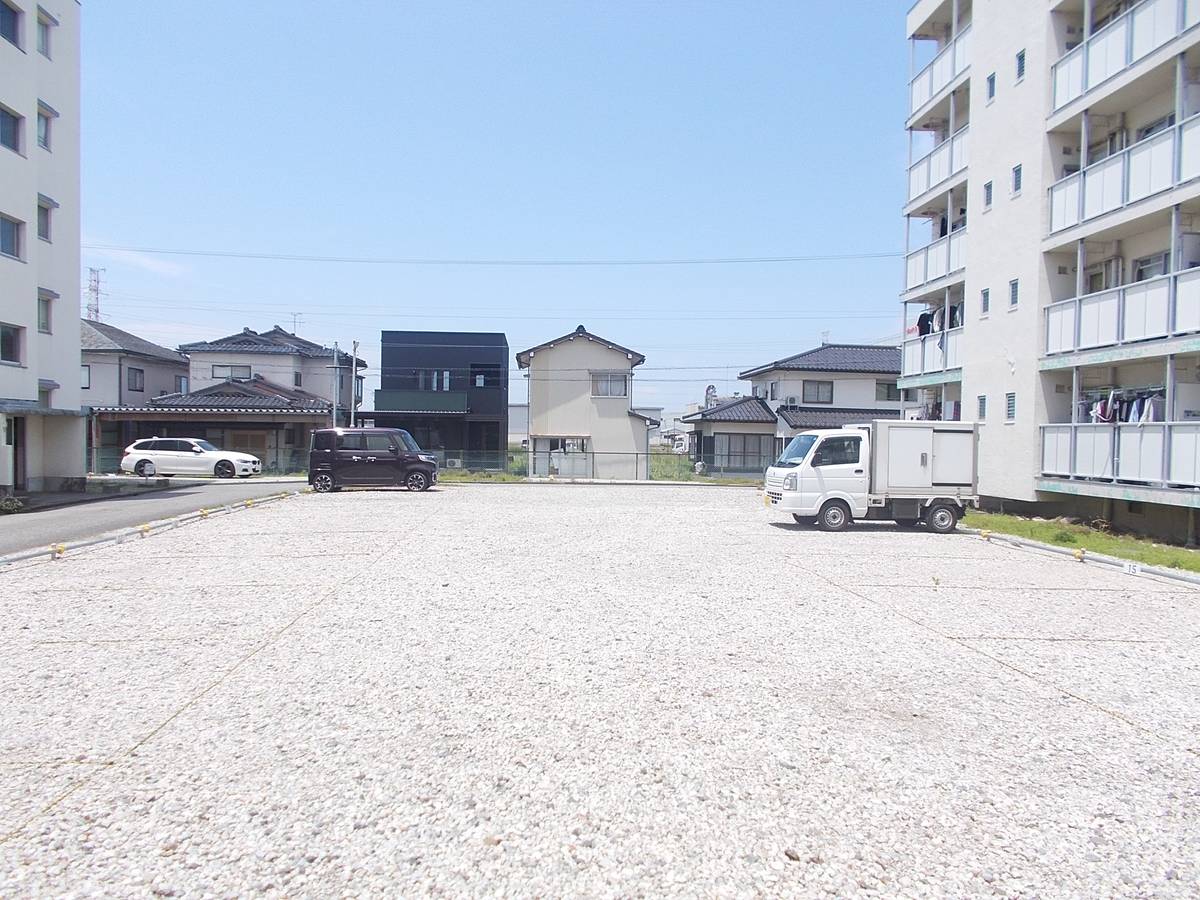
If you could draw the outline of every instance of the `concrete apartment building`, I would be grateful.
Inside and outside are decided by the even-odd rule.
[[[0,493],[83,488],[85,424],[81,411],[79,289],[80,259],[80,201],[79,118],[80,90],[79,4],[74,0],[46,0],[41,6],[29,0],[0,0]]]
[[[900,388],[910,390],[909,416],[974,419],[980,423],[980,491],[991,498],[1054,503],[1060,509],[1102,516],[1122,526],[1193,539],[1200,495],[1200,83],[1200,0],[1004,0],[919,0],[908,13],[907,30],[913,61],[907,124],[911,152],[906,206],[905,335]]]

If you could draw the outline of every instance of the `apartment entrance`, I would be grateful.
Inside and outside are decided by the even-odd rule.
[[[10,479],[14,490],[19,491],[26,489],[26,445],[25,422],[24,417],[10,416],[7,420],[5,432],[5,441],[9,448],[11,464]]]

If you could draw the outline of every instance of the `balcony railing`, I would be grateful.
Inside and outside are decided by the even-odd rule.
[[[968,25],[926,66],[910,81],[910,114],[915,113],[969,66],[971,29]]]
[[[966,229],[960,229],[906,256],[906,283],[908,290],[966,268]]]
[[[1050,355],[1094,348],[1114,346],[1180,334],[1200,332],[1200,268],[1196,268],[1047,305],[1045,312],[1045,354]]]
[[[905,341],[903,345],[902,376],[911,376],[935,373],[960,368],[962,363],[960,358],[962,327],[934,333]]]
[[[968,164],[968,127],[964,127],[950,138],[944,141],[910,167],[909,172],[909,192],[908,199],[912,200],[966,168]]]
[[[1113,211],[1200,176],[1200,113],[1164,131],[1146,138],[1133,145],[1055,183],[1050,189],[1050,232],[1056,232]]]
[[[375,391],[374,406],[376,410],[398,412],[463,413],[468,411],[467,395],[466,391],[441,391],[381,389]]]
[[[1144,0],[1093,34],[1090,38],[1061,57],[1052,67],[1053,103],[1056,111],[1130,66],[1170,40],[1200,22],[1200,0]]]
[[[1200,487],[1200,423],[1111,424],[1059,424],[1042,426],[1042,474],[1048,476],[1118,483],[1144,484],[1158,487]]]

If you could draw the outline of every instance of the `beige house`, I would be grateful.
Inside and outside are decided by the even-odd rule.
[[[574,332],[516,354],[519,367],[528,370],[530,475],[614,479],[643,479],[648,477],[649,431],[659,423],[632,408],[632,370],[646,360],[643,355],[588,332],[581,324]]]

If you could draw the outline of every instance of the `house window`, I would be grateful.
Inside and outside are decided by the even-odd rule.
[[[1016,393],[1006,393],[1006,408],[1005,417],[1007,421],[1011,421],[1015,420],[1016,410]]]
[[[499,388],[502,384],[503,369],[499,366],[491,365],[471,365],[470,370],[470,384],[476,388]]]
[[[52,332],[51,311],[52,298],[44,293],[40,293],[37,299],[38,327],[39,332],[48,334]]]
[[[991,208],[993,199],[993,183],[989,181],[983,185],[984,199],[984,208],[986,209]]]
[[[298,371],[293,373],[293,381],[294,387],[298,388],[302,386],[302,373]]]
[[[51,408],[51,389],[47,388],[39,388],[38,393],[38,406],[43,409],[47,409]]]
[[[769,383],[769,400],[778,400],[778,388],[779,384],[776,380]]]
[[[1161,276],[1167,273],[1169,261],[1169,251],[1134,260],[1132,264],[1133,274],[1133,283]]]
[[[21,364],[22,340],[23,329],[19,327],[0,323],[0,362],[15,364]]]
[[[144,391],[145,387],[144,369],[130,367],[127,371],[127,382],[126,386],[129,391],[140,392]]]
[[[1023,49],[1016,54],[1016,79],[1019,83],[1025,76],[1026,62],[1026,51]]]
[[[888,382],[876,381],[876,402],[898,402],[901,398],[900,390],[895,382]]]
[[[990,73],[986,79],[986,99],[989,101],[993,100],[996,94],[996,77],[995,73]]]
[[[0,254],[20,259],[22,250],[22,222],[0,215]]]
[[[982,422],[986,420],[987,404],[987,400],[985,395],[979,395],[977,399],[977,420]]]
[[[228,380],[231,379],[247,379],[251,378],[251,366],[247,365],[212,365],[212,379]]]
[[[175,375],[174,380],[174,385],[175,393],[186,394],[189,392],[189,376],[183,375]]]
[[[39,108],[37,115],[37,141],[39,146],[46,150],[50,150],[51,120],[54,116],[44,108]]]
[[[802,397],[804,403],[821,404],[833,404],[833,381],[816,381],[804,380],[802,387]]]
[[[90,365],[84,364],[81,367],[81,389],[90,389],[91,385],[91,374]]]
[[[418,375],[418,388],[422,390],[446,392],[450,390],[450,370],[419,370]]]
[[[620,373],[593,373],[591,377],[592,381],[592,397],[628,397],[627,375]]]
[[[51,241],[51,231],[52,209],[58,205],[47,198],[41,197],[39,199],[37,217],[37,233],[40,240]]]
[[[1019,300],[1019,280],[1015,279],[1009,282],[1010,289],[1009,302],[1010,308],[1017,307]]]
[[[51,33],[52,29],[57,23],[54,19],[44,12],[39,10],[37,25],[37,49],[39,53],[48,58],[51,58]]]
[[[1021,192],[1022,182],[1022,166],[1019,164],[1012,168],[1012,194],[1018,194]]]
[[[980,304],[981,316],[986,316],[990,310],[990,289],[981,289]]]
[[[737,434],[716,433],[713,437],[713,453],[712,464],[721,469],[762,472],[776,459],[774,435]]]
[[[20,149],[20,129],[21,117],[6,108],[0,107],[0,145],[19,153]]]
[[[19,11],[5,0],[0,0],[0,36],[16,46],[20,47],[19,35],[20,15]]]

